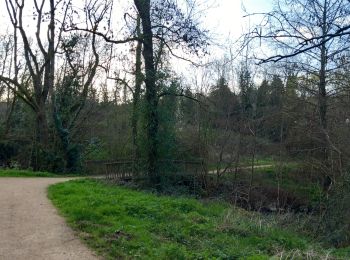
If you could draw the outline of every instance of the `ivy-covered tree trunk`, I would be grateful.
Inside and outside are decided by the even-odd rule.
[[[46,148],[48,145],[49,138],[48,129],[48,125],[46,112],[46,108],[45,103],[42,103],[39,107],[36,112],[36,121],[37,133],[36,138],[37,136],[37,141],[44,147]]]
[[[47,167],[46,154],[49,142],[48,124],[47,119],[45,108],[45,104],[43,104],[37,108],[35,112],[36,120],[36,128],[34,144],[34,148],[32,160],[32,164],[33,170],[37,171],[40,170],[48,170]]]
[[[160,178],[158,168],[158,145],[157,141],[159,121],[158,118],[158,101],[156,83],[156,71],[154,62],[153,45],[153,37],[150,13],[151,9],[150,0],[134,0],[135,5],[139,13],[142,22],[143,36],[143,54],[145,65],[145,79],[146,91],[145,95],[146,101],[146,111],[147,133],[147,153],[148,173],[150,182],[157,188],[160,188]]]
[[[81,169],[80,165],[81,161],[81,157],[80,150],[77,144],[75,144],[71,142],[70,137],[71,134],[69,130],[70,129],[64,128],[60,114],[56,106],[55,98],[53,98],[54,108],[53,116],[54,118],[54,124],[59,137],[61,141],[62,146],[66,162],[65,169],[63,169],[67,172],[72,173],[77,172]]]

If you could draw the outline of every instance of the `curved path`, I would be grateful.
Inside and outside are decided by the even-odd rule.
[[[65,221],[57,212],[47,197],[46,189],[49,185],[60,182],[70,180],[66,178],[0,178],[0,260],[89,260],[94,260],[98,259],[74,234],[74,232],[66,225]]]
[[[256,165],[255,164],[254,169],[258,169],[269,168],[275,166],[272,164],[268,164],[264,165]],[[238,168],[238,169],[243,170],[250,170],[251,168],[251,166],[241,166],[239,167]],[[217,170],[212,170],[207,173],[211,174],[217,174]],[[229,168],[225,171],[226,173],[231,171],[231,172],[235,170],[234,168]],[[223,171],[225,169],[219,169]]]

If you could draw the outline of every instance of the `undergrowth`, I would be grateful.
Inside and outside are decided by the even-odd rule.
[[[49,197],[62,214],[66,217],[68,222],[91,247],[108,259],[132,259],[136,258],[145,259],[290,259],[322,259],[330,255],[334,259],[346,259],[348,252],[343,252],[323,249],[320,245],[314,243],[306,237],[302,237],[294,232],[280,227],[260,214],[245,211],[221,202],[205,201],[199,201],[192,198],[163,196],[129,189],[124,187],[113,186],[94,180],[76,180],[48,187]]]

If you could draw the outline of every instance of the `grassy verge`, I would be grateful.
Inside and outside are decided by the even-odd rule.
[[[301,166],[296,162],[288,162],[284,163],[279,166],[276,162],[273,164],[269,164],[262,167],[257,166],[254,170],[253,182],[253,186],[258,187],[275,188],[279,185],[280,189],[281,189],[297,196],[310,199],[310,201],[318,201],[322,195],[322,190],[318,183],[308,180],[306,176],[303,176],[303,173],[300,168]],[[251,178],[251,169],[248,167],[240,170],[237,176],[237,180],[249,186]],[[233,173],[230,173],[223,176],[223,181],[233,181],[234,177]]]
[[[58,174],[47,172],[39,172],[41,171],[36,172],[29,170],[8,169],[7,169],[0,169],[0,177],[74,177],[85,176],[87,175],[77,174]]]
[[[95,180],[76,180],[51,186],[48,190],[49,197],[67,219],[69,223],[90,246],[108,259],[132,259],[136,258],[147,259],[270,259],[274,256],[278,259],[283,258],[288,259],[292,256],[300,257],[295,259],[322,259],[328,252],[304,238],[299,236],[293,232],[277,227],[259,214],[251,213],[238,209],[234,209],[226,204],[215,202],[202,202],[189,198],[177,198],[136,191],[121,187],[110,186]]]
[[[277,161],[272,158],[266,157],[257,157],[256,159],[255,157],[254,164],[255,166],[268,165],[275,165]],[[247,167],[251,166],[251,158],[245,157],[240,159],[240,166],[243,167]]]
[[[35,172],[28,170],[7,169],[6,169],[0,169],[0,177],[60,177],[60,175],[55,174],[47,172]]]
[[[319,201],[320,197],[322,197],[322,190],[318,183],[307,180],[303,175],[297,164],[290,163],[285,165],[280,169],[276,166],[271,167],[267,168],[256,169],[255,173],[256,177],[256,184],[262,186],[277,187],[278,184],[277,177],[279,173],[280,188],[301,197],[307,198],[311,201]]]
[[[257,158],[259,159],[255,159],[254,163],[255,167],[264,166],[272,166],[276,164],[276,163],[277,162],[270,158]],[[217,170],[217,167],[219,167],[219,169],[224,169],[227,167],[227,163],[212,163],[208,165],[208,169],[209,171],[213,171]],[[251,165],[251,159],[249,158],[241,158],[241,159],[238,165],[239,168],[249,168]],[[235,166],[235,164],[236,163],[232,162],[232,166],[228,168],[232,168],[232,170]]]

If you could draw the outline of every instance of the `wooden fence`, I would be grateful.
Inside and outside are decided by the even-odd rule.
[[[112,161],[102,160],[96,160],[92,161],[86,161],[84,165],[84,172],[86,175],[97,176],[102,176],[106,174],[106,164],[111,162]]]
[[[119,160],[114,162],[106,163],[105,166],[106,171],[105,175],[107,179],[112,180],[117,180],[126,181],[134,179],[138,177],[141,177],[145,175],[145,171],[143,165],[140,161],[136,160]]]
[[[143,178],[146,176],[147,172],[145,160],[119,159],[115,161],[87,161],[85,165],[85,171],[88,175],[101,176],[105,176],[108,180],[123,181],[131,180],[137,178]],[[190,161],[182,160],[160,160],[159,163],[161,167],[163,172],[168,172],[175,175],[186,175],[193,176],[199,179],[203,180],[206,176],[206,169],[205,171],[203,160],[194,160]]]

